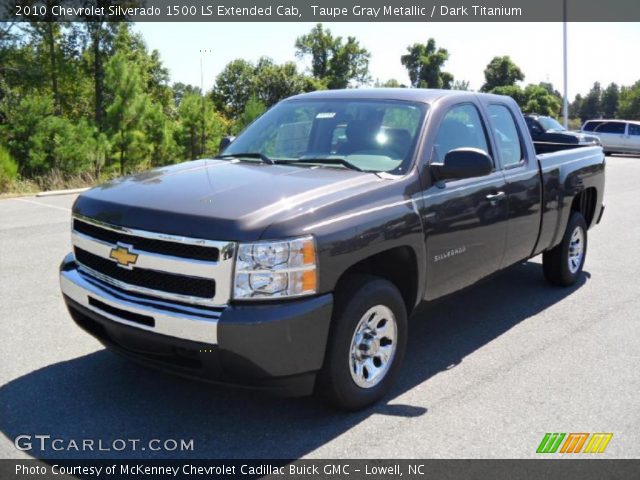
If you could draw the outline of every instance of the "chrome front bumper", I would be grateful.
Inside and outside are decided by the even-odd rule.
[[[84,307],[115,322],[162,335],[209,344],[218,344],[218,321],[224,308],[201,308],[144,296],[133,295],[111,286],[81,271],[74,260],[73,254],[69,254],[64,260],[60,269],[60,285],[62,294]],[[152,325],[148,325],[122,317],[140,316],[149,318]]]

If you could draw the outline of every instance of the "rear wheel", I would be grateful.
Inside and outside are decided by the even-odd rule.
[[[336,304],[331,333],[323,369],[320,374],[318,382],[318,392],[333,406],[347,410],[358,410],[378,401],[387,393],[396,378],[404,355],[407,335],[407,314],[403,299],[397,288],[390,282],[381,278],[365,275],[353,275],[343,282],[343,291],[336,292]]]
[[[569,286],[575,283],[581,274],[586,256],[587,248],[587,225],[581,213],[577,212],[573,212],[568,223],[562,242],[552,249],[543,253],[543,269],[546,279],[553,284],[563,286]]]

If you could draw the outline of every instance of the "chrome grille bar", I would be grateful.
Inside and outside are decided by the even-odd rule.
[[[92,226],[127,235],[127,244],[119,242],[113,243],[93,237],[72,229],[72,242],[75,247],[118,264],[111,256],[112,250],[125,245],[132,254],[136,255],[136,260],[134,265],[121,268],[147,270],[181,276],[208,279],[215,281],[215,294],[213,298],[205,298],[157,290],[130,284],[104,274],[78,262],[84,272],[123,290],[171,300],[206,306],[225,306],[230,298],[233,267],[236,247],[235,242],[217,241],[163,234],[116,226],[75,214],[74,221],[84,222]],[[212,257],[215,261],[198,260],[142,250],[136,248],[135,237],[154,241],[183,243],[212,249]]]

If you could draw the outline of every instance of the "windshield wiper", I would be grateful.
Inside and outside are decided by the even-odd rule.
[[[353,163],[343,158],[329,157],[331,158],[323,157],[301,157],[300,159],[287,161],[286,163],[311,163],[341,165],[347,168],[360,172],[364,172],[365,171]]]
[[[219,155],[213,158],[217,159],[238,158],[242,157],[259,159],[263,162],[270,165],[274,165],[275,163],[273,160],[264,154],[259,152],[242,152],[244,153],[239,153]]]

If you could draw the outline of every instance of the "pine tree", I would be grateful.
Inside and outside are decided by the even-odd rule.
[[[112,102],[106,109],[106,121],[111,138],[113,152],[119,163],[120,174],[133,169],[149,158],[151,151],[145,130],[145,123],[149,110],[149,99],[145,91],[138,65],[128,62],[123,53],[117,53],[109,61],[106,66],[106,80],[111,90]]]

